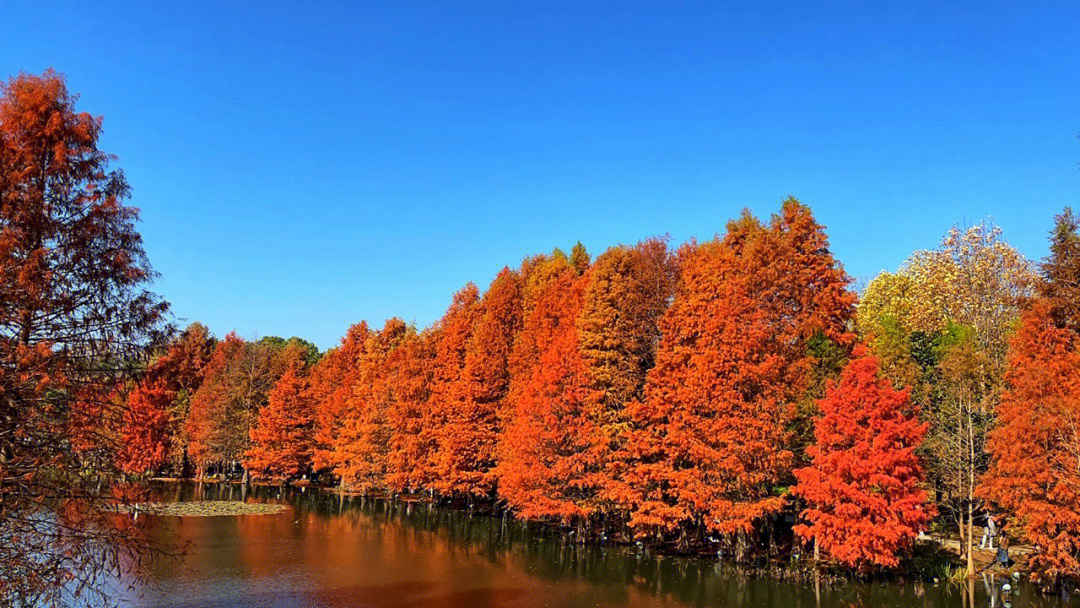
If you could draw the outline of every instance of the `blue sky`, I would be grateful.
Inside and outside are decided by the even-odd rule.
[[[839,2],[829,3],[594,3],[590,2],[384,3],[164,3],[5,2],[0,30],[2,76],[54,67],[66,75],[84,110],[106,117],[102,148],[118,155],[134,191],[147,251],[161,278],[156,286],[183,320],[204,320],[219,336],[234,328],[243,336],[299,335],[332,347],[351,322],[399,316],[424,326],[440,317],[454,291],[471,279],[483,288],[502,266],[580,239],[594,255],[610,245],[668,232],[674,241],[710,238],[744,207],[766,216],[790,193],[812,206],[848,271],[861,281],[899,265],[912,250],[933,247],[951,225],[993,217],[1013,244],[1031,258],[1044,257],[1053,214],[1080,197],[1080,3]]]

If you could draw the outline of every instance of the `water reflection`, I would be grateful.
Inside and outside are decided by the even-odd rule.
[[[541,526],[416,503],[374,500],[322,492],[207,484],[163,486],[160,491],[169,500],[235,500],[283,502],[293,507],[282,514],[199,518],[163,518],[157,536],[188,547],[183,562],[164,560],[152,565],[135,606],[247,606],[266,608],[281,606],[463,607],[692,606],[778,606],[826,608],[895,606],[1023,608],[1073,605],[1065,600],[1040,596],[1031,587],[1011,580],[1007,597],[1000,592],[1005,578],[980,580],[960,587],[917,583],[828,586],[784,583],[756,578],[713,561],[659,556],[621,546],[580,546],[569,537]]]

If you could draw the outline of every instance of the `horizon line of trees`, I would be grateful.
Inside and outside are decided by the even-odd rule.
[[[662,237],[610,248],[593,260],[582,246],[527,258],[516,268],[504,267],[483,293],[471,282],[455,294],[443,318],[423,330],[394,317],[381,328],[356,323],[337,347],[323,354],[301,339],[214,340],[205,327],[194,323],[153,364],[127,397],[144,422],[129,425],[124,445],[140,446],[124,470],[241,476],[282,482],[315,475],[356,493],[424,494],[464,504],[491,500],[519,516],[574,527],[580,537],[611,535],[686,548],[710,546],[740,558],[778,552],[786,529],[794,532],[792,552],[812,546],[814,553],[862,570],[895,567],[921,531],[950,526],[959,532],[970,572],[974,571],[973,546],[985,512],[1000,510],[1010,516],[1009,531],[1040,543],[1032,562],[1043,581],[1078,574],[1076,552],[1061,539],[1080,544],[1080,529],[1053,520],[1072,505],[1046,501],[1038,523],[1025,509],[1034,484],[1048,482],[1024,444],[1033,431],[1005,439],[1019,420],[1040,428],[1049,420],[1024,418],[1043,397],[1017,395],[1024,342],[1034,310],[1071,333],[1080,323],[1072,321],[1076,226],[1070,210],[1057,218],[1050,257],[1040,268],[1029,262],[989,223],[951,229],[936,249],[915,252],[896,273],[882,272],[858,296],[808,207],[790,197],[767,222],[745,212],[714,239],[671,248]],[[1080,454],[1080,438],[1059,435],[1039,458],[1059,458],[1058,473],[1068,472],[1067,454]],[[1080,409],[1066,394],[1058,419]],[[1058,485],[1069,488],[1080,471],[1072,470]]]

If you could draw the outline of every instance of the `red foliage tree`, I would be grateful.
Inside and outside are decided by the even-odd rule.
[[[516,354],[518,371],[511,381],[512,415],[501,437],[498,493],[510,507],[526,518],[554,518],[566,523],[584,523],[599,507],[599,470],[602,465],[604,438],[597,422],[599,396],[588,387],[589,379],[578,345],[576,319],[581,309],[583,294],[588,278],[580,276],[564,257],[554,257],[535,269],[548,275],[526,319],[520,339],[521,347]]]
[[[391,430],[388,421],[388,413],[391,403],[387,359],[414,329],[395,317],[387,321],[383,329],[370,335],[359,363],[354,380],[346,393],[341,414],[340,432],[333,439],[334,474],[342,480],[343,485],[365,492],[386,487]]]
[[[188,424],[191,454],[200,475],[211,465],[217,465],[222,473],[227,474],[240,469],[246,481],[249,473],[243,465],[250,442],[250,431],[276,382],[290,365],[297,360],[305,361],[313,355],[314,347],[301,340],[267,337],[245,343],[234,334],[229,334],[219,347],[207,368],[206,378],[193,398]]]
[[[473,438],[472,426],[477,422],[472,417],[472,412],[466,408],[470,388],[465,368],[467,348],[480,313],[478,288],[470,283],[453,296],[452,304],[435,329],[437,335],[431,396],[425,430],[432,438],[432,452],[430,458],[431,488],[446,496],[468,494],[471,489],[469,464],[462,472],[462,457],[472,449],[469,443]]]
[[[507,393],[510,385],[509,361],[514,342],[522,327],[522,281],[518,273],[505,268],[494,279],[483,297],[473,333],[466,349],[464,364],[464,393],[453,442],[444,442],[440,455],[443,469],[454,480],[452,486],[454,491],[473,496],[492,496],[496,485],[495,467],[497,460],[496,451],[500,430],[500,413],[505,414]]]
[[[675,261],[663,240],[651,239],[633,247],[621,246],[613,247],[597,258],[590,272],[577,325],[580,350],[591,380],[590,387],[596,391],[600,400],[599,423],[605,439],[604,445],[602,483],[609,492],[614,490],[618,500],[618,485],[613,477],[619,475],[615,455],[622,450],[630,424],[625,408],[628,403],[641,401],[647,373],[655,363],[656,348],[660,338],[658,322],[674,292],[677,275]]]
[[[233,388],[230,382],[229,371],[244,355],[245,342],[232,331],[216,345],[214,353],[206,367],[204,381],[192,399],[186,430],[188,441],[188,454],[196,468],[198,478],[202,478],[209,466],[221,463],[234,453],[225,453],[231,443],[229,435],[237,431],[228,424],[230,417],[230,401]]]
[[[829,252],[826,236],[806,207],[790,198],[767,226],[748,215],[730,224],[725,239],[681,249],[681,271],[676,297],[660,321],[661,336],[656,366],[648,375],[644,402],[628,405],[627,412],[633,424],[622,455],[617,496],[631,513],[631,526],[638,531],[707,530],[726,535],[751,533],[756,522],[779,511],[786,499],[774,489],[790,477],[793,460],[789,429],[795,419],[796,405],[805,395],[815,360],[806,347],[811,337],[823,335],[839,343],[851,342],[845,328],[853,313],[854,295],[847,290],[848,278]]]
[[[136,474],[154,470],[165,464],[169,453],[170,441],[170,419],[169,407],[175,397],[175,393],[167,388],[162,381],[140,383],[129,393],[120,435],[116,460],[121,470],[127,473]]]
[[[337,444],[346,411],[346,402],[356,381],[369,339],[372,333],[366,322],[360,322],[350,327],[340,346],[327,352],[313,368],[310,375],[309,386],[310,397],[315,411],[315,447],[313,457],[313,465],[316,470],[333,470],[343,465]]]
[[[1041,547],[1028,559],[1036,578],[1052,584],[1064,577],[1080,577],[1080,468],[1076,465],[1080,457],[1080,350],[1076,333],[1071,330],[1076,320],[1051,306],[1053,300],[1040,300],[1022,316],[1021,325],[1011,343],[1005,393],[997,409],[998,426],[990,432],[987,448],[993,461],[982,481],[981,494],[1013,517],[1012,522],[1030,542]]]
[[[130,362],[143,360],[152,347],[162,343],[170,328],[164,319],[168,306],[147,289],[154,276],[135,226],[139,210],[126,204],[131,191],[122,171],[113,167],[114,157],[98,148],[103,119],[75,109],[77,97],[68,91],[62,76],[50,70],[41,75],[21,74],[0,85],[0,362],[0,532],[0,604],[44,605],[61,602],[106,577],[98,576],[116,559],[119,549],[138,550],[138,544],[114,522],[116,498],[103,492],[86,472],[91,470],[106,477],[115,472],[115,441],[124,417],[124,402],[110,399],[117,385],[133,377]],[[58,531],[56,521],[68,521],[71,512],[79,512],[82,525]]]
[[[251,447],[247,452],[245,466],[254,476],[287,479],[298,476],[310,469],[314,445],[314,411],[303,361],[296,357],[289,364],[283,375],[279,378],[270,392],[267,405],[260,409],[257,421],[250,431]]]
[[[387,488],[395,492],[417,492],[431,488],[433,477],[432,457],[434,437],[431,431],[429,410],[432,390],[432,378],[436,354],[434,333],[426,330],[422,335],[410,330],[403,337],[400,344],[387,356],[386,367],[388,399],[387,421],[389,428],[389,447],[386,481]]]
[[[893,567],[898,564],[898,554],[911,548],[914,539],[932,517],[934,510],[922,488],[923,469],[916,451],[922,442],[928,425],[919,421],[916,407],[911,402],[908,389],[896,391],[890,382],[880,377],[878,361],[871,355],[851,360],[844,370],[838,383],[830,383],[826,397],[818,402],[821,413],[814,426],[815,443],[809,447],[810,466],[794,471],[798,482],[791,492],[806,502],[802,517],[807,522],[794,527],[798,536],[816,541],[817,547],[841,562],[861,568],[873,566]]]

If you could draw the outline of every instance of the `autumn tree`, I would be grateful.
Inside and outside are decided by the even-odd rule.
[[[154,276],[135,226],[139,211],[126,203],[131,191],[121,171],[113,166],[114,157],[98,149],[103,119],[78,111],[61,75],[50,70],[41,75],[21,74],[0,85],[0,423],[0,599],[6,604],[38,605],[58,601],[61,592],[91,591],[103,570],[118,571],[120,553],[146,548],[114,518],[117,498],[104,493],[100,479],[114,473],[115,431],[125,415],[125,403],[111,398],[117,385],[130,377],[151,346],[161,343],[169,329],[165,321],[167,305],[147,289]],[[92,450],[78,450],[67,431],[76,427],[92,436]]]
[[[299,354],[288,363],[285,371],[276,382],[269,394],[267,404],[259,410],[256,423],[250,430],[251,446],[246,453],[245,467],[255,476],[288,479],[296,477],[310,469],[314,445],[314,410],[303,355]]]
[[[128,395],[119,438],[116,461],[122,472],[137,474],[157,469],[166,463],[170,448],[170,422],[169,407],[175,398],[175,393],[167,388],[163,381],[144,382],[138,384]]]
[[[915,252],[896,274],[883,273],[868,285],[859,306],[858,321],[860,329],[882,361],[883,371],[896,387],[910,385],[926,420],[932,423],[924,447],[930,482],[940,491],[942,510],[956,521],[968,559],[968,571],[974,571],[974,560],[969,549],[974,543],[974,517],[982,508],[975,488],[987,461],[984,451],[987,430],[992,427],[995,404],[1000,397],[1006,364],[1005,349],[1025,299],[1031,295],[1036,276],[1027,260],[1004,240],[1000,228],[982,222],[964,230],[952,228],[937,249]]]
[[[369,334],[354,377],[345,392],[339,432],[332,440],[333,473],[342,481],[342,485],[363,492],[385,488],[391,435],[388,417],[391,400],[387,359],[415,329],[396,318],[387,321],[382,330]]]
[[[480,313],[480,299],[477,287],[470,283],[455,294],[450,307],[435,328],[435,354],[430,403],[424,433],[431,435],[431,488],[444,496],[467,495],[471,490],[468,467],[464,475],[459,475],[462,465],[462,456],[472,449],[468,444],[473,438],[472,426],[478,422],[472,418],[472,411],[464,407],[470,393],[465,367],[467,348]]]
[[[1056,324],[1076,332],[1080,332],[1080,235],[1078,231],[1080,224],[1070,208],[1066,207],[1062,213],[1055,217],[1055,226],[1050,237],[1050,254],[1043,262],[1040,269],[1043,280],[1039,283],[1038,290],[1039,296],[1049,301]]]
[[[243,465],[244,455],[250,446],[250,431],[262,408],[266,405],[270,391],[291,362],[297,359],[304,360],[311,349],[300,340],[284,340],[273,337],[252,341],[244,341],[231,332],[218,346],[208,366],[205,379],[193,398],[188,424],[189,450],[201,477],[210,466],[216,466],[221,474],[228,474],[240,470],[246,482],[249,472]]]
[[[804,205],[789,198],[767,225],[747,214],[729,224],[725,238],[680,249],[680,277],[674,300],[660,320],[661,339],[654,368],[648,373],[644,401],[626,408],[632,424],[623,455],[622,500],[631,514],[630,525],[639,533],[678,533],[680,541],[690,541],[706,532],[719,534],[735,544],[741,554],[755,525],[781,510],[786,498],[776,489],[790,477],[793,460],[790,428],[797,414],[796,405],[805,398],[815,361],[807,346],[818,335],[841,345],[851,342],[846,329],[853,312],[854,296],[848,290],[849,279],[829,252],[826,234]]]
[[[851,360],[844,370],[839,381],[828,388],[826,397],[818,402],[821,413],[814,426],[815,443],[807,449],[811,461],[809,466],[796,470],[797,484],[791,492],[806,503],[801,515],[805,522],[795,526],[796,535],[815,541],[815,547],[843,563],[863,569],[874,566],[896,567],[900,553],[911,549],[914,539],[930,520],[934,510],[921,486],[923,478],[921,463],[916,451],[926,432],[927,424],[920,421],[907,391],[894,389],[888,381],[879,377],[878,361],[872,355]]]
[[[372,333],[365,321],[351,326],[338,347],[327,352],[312,369],[309,381],[309,391],[315,414],[315,441],[313,464],[315,470],[337,470],[343,465],[342,454],[336,447],[346,413],[346,401],[350,396],[360,370],[360,366]]]
[[[1038,288],[1039,296],[1025,313],[1010,347],[1004,395],[996,409],[997,427],[988,434],[987,450],[992,458],[979,490],[982,495],[1010,515],[1013,526],[1040,549],[1029,558],[1034,578],[1050,585],[1064,578],[1080,576],[1080,465],[1080,356],[1076,313],[1080,308],[1076,279],[1080,261],[1080,238],[1077,234],[1077,223],[1068,207],[1056,219],[1050,239],[1050,254],[1041,265],[1042,282]]]
[[[201,479],[211,466],[223,463],[228,456],[235,456],[240,453],[227,447],[233,442],[232,435],[238,431],[228,422],[237,415],[232,412],[236,405],[232,398],[231,370],[239,365],[239,360],[244,356],[245,342],[232,331],[216,344],[214,352],[206,367],[204,381],[193,397],[185,429],[188,440],[188,454],[196,468],[196,477]]]
[[[149,401],[143,400],[136,409],[146,408],[152,401],[167,412],[167,424],[163,434],[155,428],[138,429],[140,423],[157,423],[158,417],[144,414],[125,422],[123,428],[126,433],[140,433],[145,440],[152,437],[166,448],[166,462],[179,474],[183,474],[187,461],[187,438],[186,427],[191,398],[202,383],[205,369],[213,354],[215,341],[205,326],[199,323],[192,323],[164,349],[162,353],[152,360],[137,390],[129,393],[129,403],[137,394],[141,397],[154,396]],[[143,446],[150,451],[158,450],[157,444],[151,449],[144,441]],[[167,402],[159,401],[167,396]]]
[[[436,331],[417,332],[410,330],[405,333],[397,347],[387,356],[383,372],[386,376],[388,399],[386,416],[389,436],[387,460],[386,487],[394,492],[418,492],[432,489],[435,472],[433,462],[436,438],[430,411],[433,391],[433,375],[436,367],[437,343]]]
[[[440,457],[441,467],[452,481],[453,491],[476,497],[491,497],[495,488],[496,448],[501,431],[500,420],[506,416],[510,376],[509,362],[513,346],[522,324],[522,282],[520,273],[504,268],[496,277],[483,295],[474,328],[466,348],[463,373],[464,390],[453,441],[443,442]]]
[[[1048,583],[1080,575],[1080,454],[1080,352],[1075,331],[1058,325],[1050,301],[1038,301],[1024,316],[1019,329],[1012,342],[1007,380],[1008,388],[997,408],[998,426],[990,432],[988,448],[993,460],[983,479],[981,494],[1013,516],[1012,521],[1028,540],[1041,548],[1028,559],[1036,578]]]
[[[500,438],[499,453],[499,497],[524,518],[549,518],[565,523],[586,524],[599,507],[601,456],[604,442],[598,423],[598,397],[589,386],[589,379],[578,345],[577,320],[589,274],[580,275],[564,256],[552,256],[533,266],[531,273],[543,276],[542,282],[534,281],[533,299],[513,354],[515,368],[509,395],[513,409]]]
[[[590,385],[600,400],[597,420],[604,436],[602,483],[609,489],[613,486],[608,477],[616,474],[614,456],[622,448],[629,423],[625,408],[628,403],[641,400],[647,372],[653,367],[660,334],[658,322],[675,290],[676,264],[663,239],[650,239],[632,247],[620,245],[609,249],[597,258],[591,270],[583,298],[582,311],[577,320],[579,346],[590,380]]]

